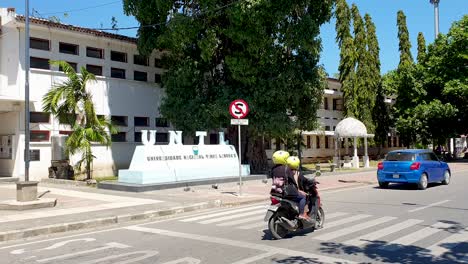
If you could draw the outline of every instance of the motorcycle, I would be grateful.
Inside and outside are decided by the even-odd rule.
[[[307,201],[312,204],[311,210],[307,213],[311,219],[311,221],[299,218],[299,210],[298,203],[281,197],[272,195],[270,198],[271,202],[264,219],[264,221],[268,222],[268,228],[274,239],[282,239],[291,232],[299,230],[311,229],[312,231],[323,228],[325,217],[317,187],[318,182],[313,179],[313,184],[305,191],[308,193],[307,197]]]

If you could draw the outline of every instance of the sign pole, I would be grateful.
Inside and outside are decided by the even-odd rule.
[[[242,156],[241,147],[241,126],[239,122],[238,127],[238,150],[239,156],[238,154],[239,162],[239,196],[242,196],[242,183],[241,164],[241,154]]]

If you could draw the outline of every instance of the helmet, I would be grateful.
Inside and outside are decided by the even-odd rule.
[[[298,157],[294,156],[291,156],[287,158],[287,164],[290,168],[294,170],[298,169],[300,165],[300,161]]]
[[[274,152],[272,156],[273,163],[277,165],[279,164],[282,165],[286,165],[287,163],[287,158],[291,155],[286,151],[281,150]]]

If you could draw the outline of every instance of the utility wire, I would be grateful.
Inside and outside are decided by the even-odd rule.
[[[92,9],[105,6],[110,5],[121,2],[122,1],[112,1],[114,2],[110,2],[94,6],[91,6],[79,9],[74,9],[65,11],[57,12],[44,13],[41,15],[50,15],[57,14],[68,13],[82,11],[90,9]]]

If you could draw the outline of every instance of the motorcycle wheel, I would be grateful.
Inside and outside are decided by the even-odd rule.
[[[325,214],[322,208],[323,207],[320,207],[317,214],[316,219],[316,224],[315,229],[319,229],[323,228],[325,220]]]
[[[274,214],[269,220],[268,226],[271,234],[274,239],[281,239],[285,237],[288,233],[288,230],[284,227],[280,225],[280,224],[276,222],[279,221],[279,216],[276,214]]]

